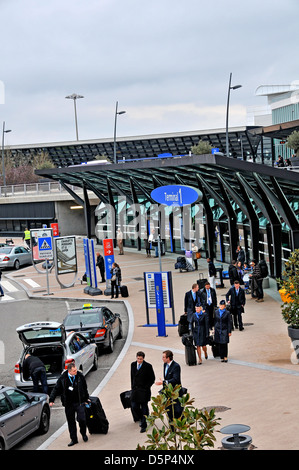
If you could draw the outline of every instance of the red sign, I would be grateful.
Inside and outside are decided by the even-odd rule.
[[[54,237],[59,236],[59,232],[58,223],[51,223],[50,227],[52,228],[53,234]]]
[[[113,241],[113,239],[104,239],[103,242],[104,256],[110,256],[114,254]]]

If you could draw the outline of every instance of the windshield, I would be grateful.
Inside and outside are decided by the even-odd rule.
[[[5,247],[0,247],[0,253],[8,254],[11,253],[12,249],[13,248]]]
[[[66,318],[65,323],[64,321],[65,326],[84,326],[98,324],[96,325],[102,326],[102,315],[99,314],[99,312],[91,312],[87,313],[79,313],[71,314]]]

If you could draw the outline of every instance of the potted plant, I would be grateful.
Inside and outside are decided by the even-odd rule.
[[[292,341],[298,360],[299,358],[299,249],[295,249],[291,254],[289,258],[286,262],[282,280],[277,280],[280,286],[279,292],[283,302],[282,309],[282,315],[284,320],[288,326],[288,333]]]

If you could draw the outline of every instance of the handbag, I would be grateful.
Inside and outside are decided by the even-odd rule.
[[[111,281],[116,281],[116,275],[113,275],[111,279]]]
[[[201,253],[200,252],[196,252],[196,259],[201,259]]]

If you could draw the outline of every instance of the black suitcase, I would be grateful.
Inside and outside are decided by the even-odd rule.
[[[186,363],[188,366],[192,366],[197,364],[195,347],[193,343],[193,336],[189,334],[184,334],[182,337],[182,343],[184,344],[185,348],[185,359]]]
[[[199,290],[203,289],[205,286],[206,281],[207,283],[207,278],[203,278],[203,273],[198,274],[201,276],[200,279],[197,280],[197,283],[199,287]]]
[[[187,315],[181,315],[180,319],[178,323],[178,333],[181,338],[183,335],[188,333],[189,329],[188,321],[187,320]]]
[[[127,286],[120,286],[120,292],[122,297],[127,297],[129,296],[128,291],[128,290]]]
[[[90,407],[86,407],[86,422],[87,428],[90,434],[108,434],[109,424],[99,398],[97,397],[89,396],[90,403]]]
[[[120,395],[120,399],[124,409],[131,408],[131,394],[132,394],[131,390],[127,390],[129,391],[122,392]]]

